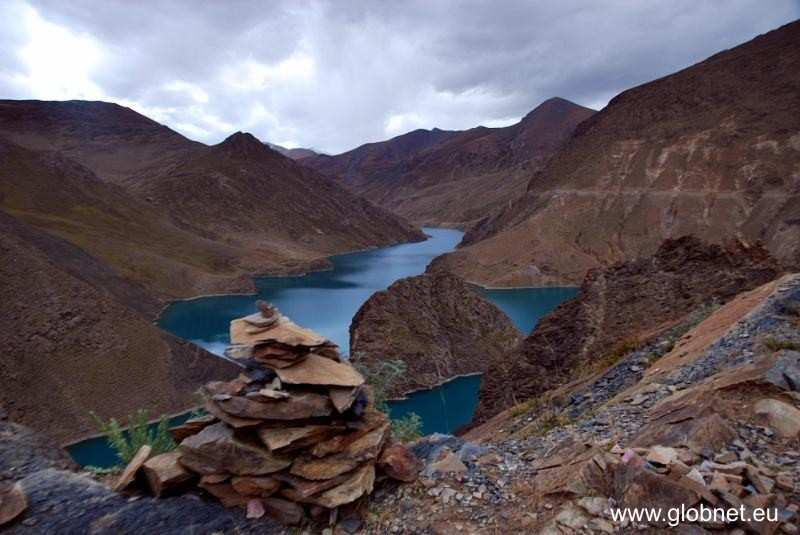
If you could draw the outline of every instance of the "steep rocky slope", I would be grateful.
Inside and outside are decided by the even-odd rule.
[[[383,359],[400,359],[406,363],[408,371],[396,384],[391,394],[398,396],[414,390],[432,387],[458,375],[484,372],[489,362],[500,358],[517,345],[520,335],[507,316],[459,279],[449,274],[438,273],[400,279],[387,289],[375,293],[364,303],[354,317],[350,327],[350,354],[356,356],[368,365]]]
[[[483,421],[503,410],[562,384],[575,380],[613,360],[622,353],[673,327],[689,313],[704,305],[724,302],[739,293],[774,279],[779,272],[776,262],[762,247],[747,247],[739,243],[725,247],[707,244],[693,237],[665,241],[654,256],[624,263],[602,270],[593,270],[588,273],[577,296],[544,317],[519,347],[490,363],[482,381],[476,421]]]
[[[464,238],[466,247],[444,260],[450,269],[471,281],[492,285],[532,285],[578,283],[589,268],[652,253],[664,239],[689,234],[717,242],[735,235],[749,242],[762,240],[776,257],[790,266],[800,263],[800,118],[786,111],[800,107],[800,22],[794,22],[672,75],[623,92],[604,109],[579,126],[574,135],[545,168],[531,179],[525,197],[505,208],[500,214],[479,223]]]
[[[800,426],[797,375],[800,371],[800,353],[780,347],[800,347],[800,276],[794,273],[741,294],[681,335],[666,340],[675,348],[653,354],[632,351],[617,363],[586,381],[559,389],[550,396],[521,404],[471,432],[464,439],[435,435],[413,448],[427,460],[419,483],[381,493],[370,508],[367,533],[536,533],[559,535],[590,533],[672,533],[691,534],[796,533],[800,524],[800,456],[796,448]],[[631,508],[660,512],[662,519],[621,517]],[[582,394],[603,391],[606,396],[577,403]],[[710,517],[714,509],[736,510],[736,515]],[[701,520],[700,507],[709,513]],[[681,518],[674,512],[692,512]],[[623,382],[609,381],[624,376]]]
[[[141,286],[122,277],[106,264],[70,243],[14,218],[0,211],[0,298],[4,304],[0,311],[0,353],[0,407],[14,420],[44,431],[59,441],[67,441],[95,431],[89,413],[93,410],[103,417],[121,417],[140,408],[149,408],[152,415],[177,412],[195,405],[194,392],[210,376],[236,374],[236,367],[191,344],[179,340],[159,330],[152,322],[160,303]]]
[[[465,131],[419,130],[379,143],[368,144],[340,155],[305,159],[302,163],[332,175],[341,176],[352,190],[381,205],[418,223],[464,227],[523,194],[532,173],[540,168],[565,141],[579,123],[592,115],[593,111],[560,98],[546,100],[516,124],[502,128],[479,127]]]

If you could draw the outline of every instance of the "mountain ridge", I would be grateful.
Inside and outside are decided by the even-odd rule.
[[[524,193],[530,173],[541,166],[570,135],[575,126],[595,112],[560,98],[552,98],[543,102],[514,125],[499,128],[477,127],[465,131],[428,130],[418,129],[386,141],[367,144],[340,155],[306,159],[302,163],[332,176],[340,176],[351,190],[417,223],[465,228]]]
[[[493,286],[578,284],[588,269],[653,253],[663,240],[692,233],[716,243],[736,236],[749,242],[764,241],[774,255],[788,266],[800,265],[800,232],[795,222],[800,214],[800,177],[796,165],[800,150],[797,117],[785,111],[800,106],[800,22],[794,22],[673,74],[620,93],[604,109],[578,126],[573,136],[527,184],[525,194],[469,228],[461,249],[438,262],[471,281]]]

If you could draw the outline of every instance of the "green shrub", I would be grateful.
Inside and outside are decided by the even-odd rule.
[[[364,376],[366,381],[371,386],[375,407],[384,412],[388,412],[388,400],[393,388],[407,371],[407,366],[405,362],[399,359],[390,359],[377,361],[370,365],[363,361],[363,355],[357,353],[351,360],[354,367]]]
[[[405,362],[399,359],[379,360],[370,365],[364,362],[364,354],[357,353],[351,357],[351,363],[363,376],[372,389],[374,403],[377,409],[385,413],[389,413],[388,399],[395,386],[408,370]],[[414,413],[410,413],[403,417],[392,421],[392,431],[401,442],[409,442],[421,436],[422,420],[420,416]]]
[[[398,440],[405,443],[413,441],[421,437],[422,420],[420,416],[413,412],[407,414],[402,418],[396,419],[392,421],[392,432]]]
[[[99,431],[104,434],[108,443],[115,451],[124,464],[129,463],[140,448],[144,445],[150,445],[152,449],[152,456],[173,450],[177,446],[169,432],[169,418],[163,414],[156,425],[148,424],[148,414],[146,410],[140,410],[128,417],[128,427],[126,431],[116,419],[112,417],[107,423],[94,413],[90,413]]]

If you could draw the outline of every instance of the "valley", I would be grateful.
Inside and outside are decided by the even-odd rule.
[[[153,75],[177,69],[196,83],[173,77],[114,101],[0,99],[0,517],[0,531],[16,535],[44,533],[254,533],[446,535],[644,533],[763,535],[800,533],[800,114],[800,19],[763,33],[731,32],[739,40],[710,56],[687,32],[670,34],[667,49],[626,75],[626,64],[654,52],[637,39],[633,56],[601,40],[557,65],[545,61],[557,52],[526,25],[511,32],[516,10],[500,5],[510,35],[500,35],[486,19],[448,43],[437,27],[436,39],[387,33],[400,4],[383,19],[320,4],[317,11],[293,4],[304,25],[234,26],[237,36],[281,36],[281,45],[226,53],[218,73],[176,45],[153,63],[183,58]],[[621,519],[621,511],[703,509],[741,510],[740,519],[722,520]],[[106,95],[97,84],[120,91],[143,69],[99,77],[74,95]],[[359,48],[347,48],[346,32],[315,41],[316,32],[356,20]],[[237,17],[213,13],[215,32],[224,35]],[[380,58],[361,55],[373,33],[381,35]],[[694,30],[706,42],[716,36],[707,20],[697,17]],[[420,60],[397,80],[398,53]],[[345,70],[334,65],[340,46],[352,63]],[[423,76],[430,54],[443,76]],[[556,10],[579,31],[581,14]],[[77,8],[62,20],[104,15]],[[22,64],[36,54],[24,46],[15,52]],[[14,73],[13,84],[35,83],[36,77]],[[79,33],[84,46],[108,37]],[[481,52],[453,53],[475,41]],[[774,518],[754,519],[754,511],[773,511]],[[665,23],[654,11],[650,33]],[[499,58],[490,44],[506,40]],[[675,71],[675,58],[694,58]]]

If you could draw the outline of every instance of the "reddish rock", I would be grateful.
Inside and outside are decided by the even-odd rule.
[[[291,459],[270,453],[265,447],[236,437],[234,431],[223,423],[219,423],[208,427],[199,433],[188,438],[181,443],[178,449],[181,455],[180,462],[194,472],[201,474],[210,474],[229,473],[239,475],[261,475],[276,472],[291,465]]]
[[[10,523],[25,511],[28,505],[27,498],[20,484],[15,482],[15,484],[0,490],[0,526]]]
[[[422,468],[422,464],[412,451],[401,444],[396,443],[384,448],[378,460],[378,466],[385,474],[394,479],[406,482],[413,482],[417,478],[419,473]]]
[[[162,494],[179,488],[192,479],[193,474],[186,469],[179,461],[180,457],[180,453],[176,451],[172,451],[155,456],[149,459],[143,464],[142,469],[151,491],[155,496],[161,496]]]
[[[142,445],[128,464],[112,488],[115,491],[119,492],[127,488],[134,480],[138,471],[142,467],[149,457],[152,450],[151,446],[147,445]]]
[[[350,354],[366,365],[373,365],[382,359],[400,359],[407,365],[407,371],[391,389],[390,395],[401,395],[413,390],[433,387],[456,376],[485,372],[490,362],[499,359],[513,349],[520,340],[520,334],[506,315],[462,280],[446,273],[438,272],[402,279],[394,283],[387,289],[375,293],[363,304],[352,320],[350,327]]]

